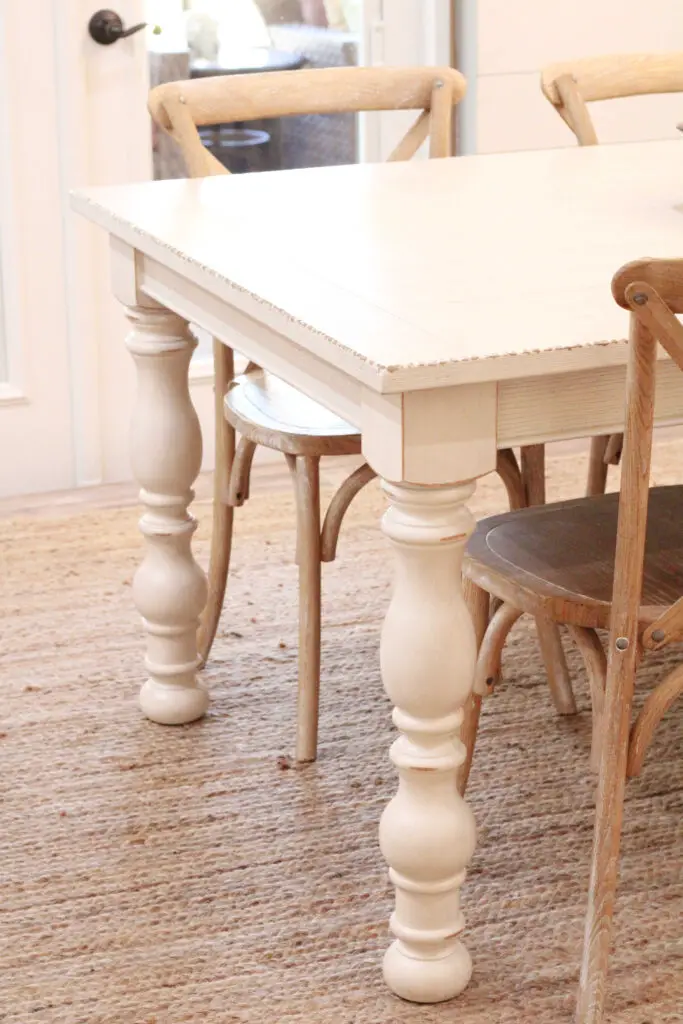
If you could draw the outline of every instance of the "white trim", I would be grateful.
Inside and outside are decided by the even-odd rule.
[[[450,66],[452,53],[452,17],[453,13],[451,0],[423,0],[423,36],[424,40],[423,45],[424,63],[428,65],[445,66]]]
[[[455,65],[463,74],[467,80],[467,93],[458,106],[458,150],[460,155],[475,154],[478,148],[477,129],[478,107],[477,87],[478,77],[478,17],[477,0],[454,0],[455,11],[454,16]]]
[[[84,293],[83,280],[87,279],[88,265],[92,259],[92,233],[87,225],[77,222],[70,212],[68,194],[76,181],[89,181],[89,150],[88,99],[83,70],[84,59],[83,48],[89,43],[80,27],[84,14],[80,0],[53,0],[55,70],[59,144],[58,164],[61,188],[61,208],[63,224],[63,253],[68,331],[69,380],[72,412],[72,445],[76,485],[102,483],[101,422],[98,399],[99,353],[94,312]]]
[[[214,368],[213,359],[205,359],[195,360],[193,359],[190,365],[189,374],[189,378],[192,385],[213,384],[214,378]]]
[[[20,405],[29,403],[28,397],[18,388],[9,382],[0,382],[0,405],[4,406],[11,405]]]
[[[0,328],[0,344],[3,350],[1,379],[4,384],[11,385],[20,391],[25,385],[25,369],[21,343],[21,320],[19,311],[18,242],[14,178],[16,144],[11,122],[11,97],[13,93],[9,79],[9,62],[7,58],[7,50],[9,33],[7,22],[8,6],[0,3],[0,138],[2,142],[0,149],[0,287],[2,291],[0,306],[2,321]]]

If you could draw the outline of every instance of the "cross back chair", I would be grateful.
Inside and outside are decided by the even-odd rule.
[[[292,473],[297,509],[297,561],[299,568],[299,637],[297,761],[315,761],[317,749],[321,615],[321,563],[334,560],[342,518],[355,496],[375,474],[366,463],[354,471],[334,494],[321,526],[319,463],[322,456],[360,454],[360,432],[252,362],[243,374],[235,377],[233,350],[214,340],[216,440],[216,463],[208,602],[201,621],[198,644],[202,660],[208,659],[224,601],[230,558],[234,509],[248,499],[250,470],[256,446],[263,445],[283,452]],[[202,144],[198,131],[201,126],[293,115],[399,110],[420,111],[415,121],[389,157],[389,161],[408,160],[428,140],[430,158],[452,155],[452,114],[466,90],[464,77],[453,68],[335,68],[220,77],[160,85],[150,93],[149,108],[155,122],[179,144],[191,178],[230,173]]]
[[[541,88],[543,93],[572,131],[581,146],[597,145],[599,140],[588,106],[590,102],[653,94],[683,92],[683,51],[659,54],[631,54],[590,58],[553,64],[544,69],[541,74]],[[618,463],[623,442],[622,434],[597,436],[591,440],[587,495],[604,493],[609,465]]]
[[[585,661],[591,685],[593,712],[592,758],[598,774],[594,844],[576,1024],[600,1024],[603,1017],[626,777],[639,774],[659,722],[683,690],[683,662],[667,673],[647,698],[632,724],[631,709],[636,673],[642,655],[683,639],[683,486],[649,487],[654,410],[657,341],[683,371],[683,326],[674,315],[683,313],[683,260],[641,260],[624,266],[613,278],[612,289],[616,301],[630,312],[630,335],[626,389],[625,434],[620,494],[599,495],[505,514],[480,522],[468,545],[464,567],[480,647],[475,682],[476,700],[468,707],[463,732],[468,754],[460,780],[461,790],[466,785],[477,728],[479,703],[493,674],[505,633],[521,613],[543,611],[555,621],[567,625]],[[489,624],[484,613],[491,592],[503,602]],[[607,654],[595,630],[609,629]]]

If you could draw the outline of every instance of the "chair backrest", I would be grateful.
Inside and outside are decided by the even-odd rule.
[[[683,92],[683,51],[663,54],[632,54],[591,58],[554,64],[544,69],[541,74],[541,87],[543,93],[573,131],[581,145],[592,145],[598,143],[597,135],[587,107],[588,102],[640,95]]]
[[[626,265],[617,272],[612,283],[612,291],[617,303],[631,311],[631,318],[626,395],[626,411],[611,627],[611,636],[616,638],[616,655],[637,659],[637,638],[645,547],[654,411],[656,354],[657,342],[661,343],[674,362],[683,370],[683,326],[674,314],[683,313],[683,260],[642,259]],[[643,645],[651,648],[665,645],[683,625],[683,597],[664,616],[650,624],[643,638]]]
[[[429,135],[431,157],[444,157],[452,154],[452,110],[466,92],[465,78],[457,71],[449,67],[377,68],[348,67],[223,76],[164,84],[153,89],[149,98],[149,110],[156,123],[178,143],[185,159],[189,176],[198,177],[228,173],[226,169],[202,144],[197,129],[205,125],[246,121],[290,115],[344,113],[368,111],[419,110],[420,115],[390,156],[390,160],[410,159]]]

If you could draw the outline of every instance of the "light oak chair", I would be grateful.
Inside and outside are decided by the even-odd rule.
[[[646,699],[632,725],[631,707],[637,668],[643,653],[683,640],[683,486],[649,488],[654,406],[657,341],[683,371],[683,327],[674,314],[683,314],[683,261],[643,260],[624,266],[615,276],[611,287],[616,301],[631,312],[630,345],[626,389],[625,435],[620,494],[594,496],[510,513],[481,521],[469,542],[464,565],[468,600],[474,616],[480,645],[474,699],[468,707],[463,733],[468,753],[459,784],[465,788],[476,736],[481,698],[494,674],[504,639],[512,623],[524,612],[549,616],[556,622],[566,624],[584,659],[590,680],[593,709],[593,761],[599,772],[592,867],[576,1024],[598,1024],[602,1022],[626,777],[639,774],[659,721],[683,690],[683,662],[667,674]],[[489,593],[503,602],[488,623]],[[605,655],[597,630],[609,630],[608,650]]]
[[[321,527],[319,463],[322,456],[360,454],[361,442],[359,431],[251,362],[244,373],[235,377],[232,349],[214,341],[216,437],[213,530],[209,575],[209,595],[197,642],[203,660],[208,659],[222,609],[230,560],[234,508],[248,499],[251,463],[258,444],[283,452],[293,475],[297,509],[297,560],[299,568],[299,670],[296,756],[299,761],[315,760],[317,748],[321,612],[321,563],[334,560],[341,523],[352,499],[375,474],[363,464],[346,479],[332,499]],[[415,68],[338,68],[235,76],[178,82],[159,86],[150,93],[149,108],[155,122],[179,144],[191,178],[229,173],[201,143],[197,128],[207,125],[297,115],[397,110],[421,111],[388,160],[409,160],[428,138],[430,158],[451,156],[453,109],[465,93],[465,79],[454,68]]]
[[[663,54],[634,54],[599,57],[553,64],[541,71],[541,87],[543,93],[572,131],[581,146],[597,145],[599,141],[587,104],[591,102],[643,95],[683,92],[683,51]],[[592,438],[587,489],[587,495],[604,494],[609,464],[618,464],[623,440],[622,434],[600,436]]]

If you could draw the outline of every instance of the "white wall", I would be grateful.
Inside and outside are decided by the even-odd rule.
[[[555,0],[456,0],[456,44],[459,65],[470,78],[472,85],[463,115],[465,151],[487,152],[574,145],[573,136],[539,91],[540,68],[555,61],[619,53],[683,50],[683,1],[677,0],[577,0],[562,4]],[[683,96],[676,95],[640,97],[595,104],[590,107],[600,141],[611,142],[677,137],[676,124],[683,120]]]

